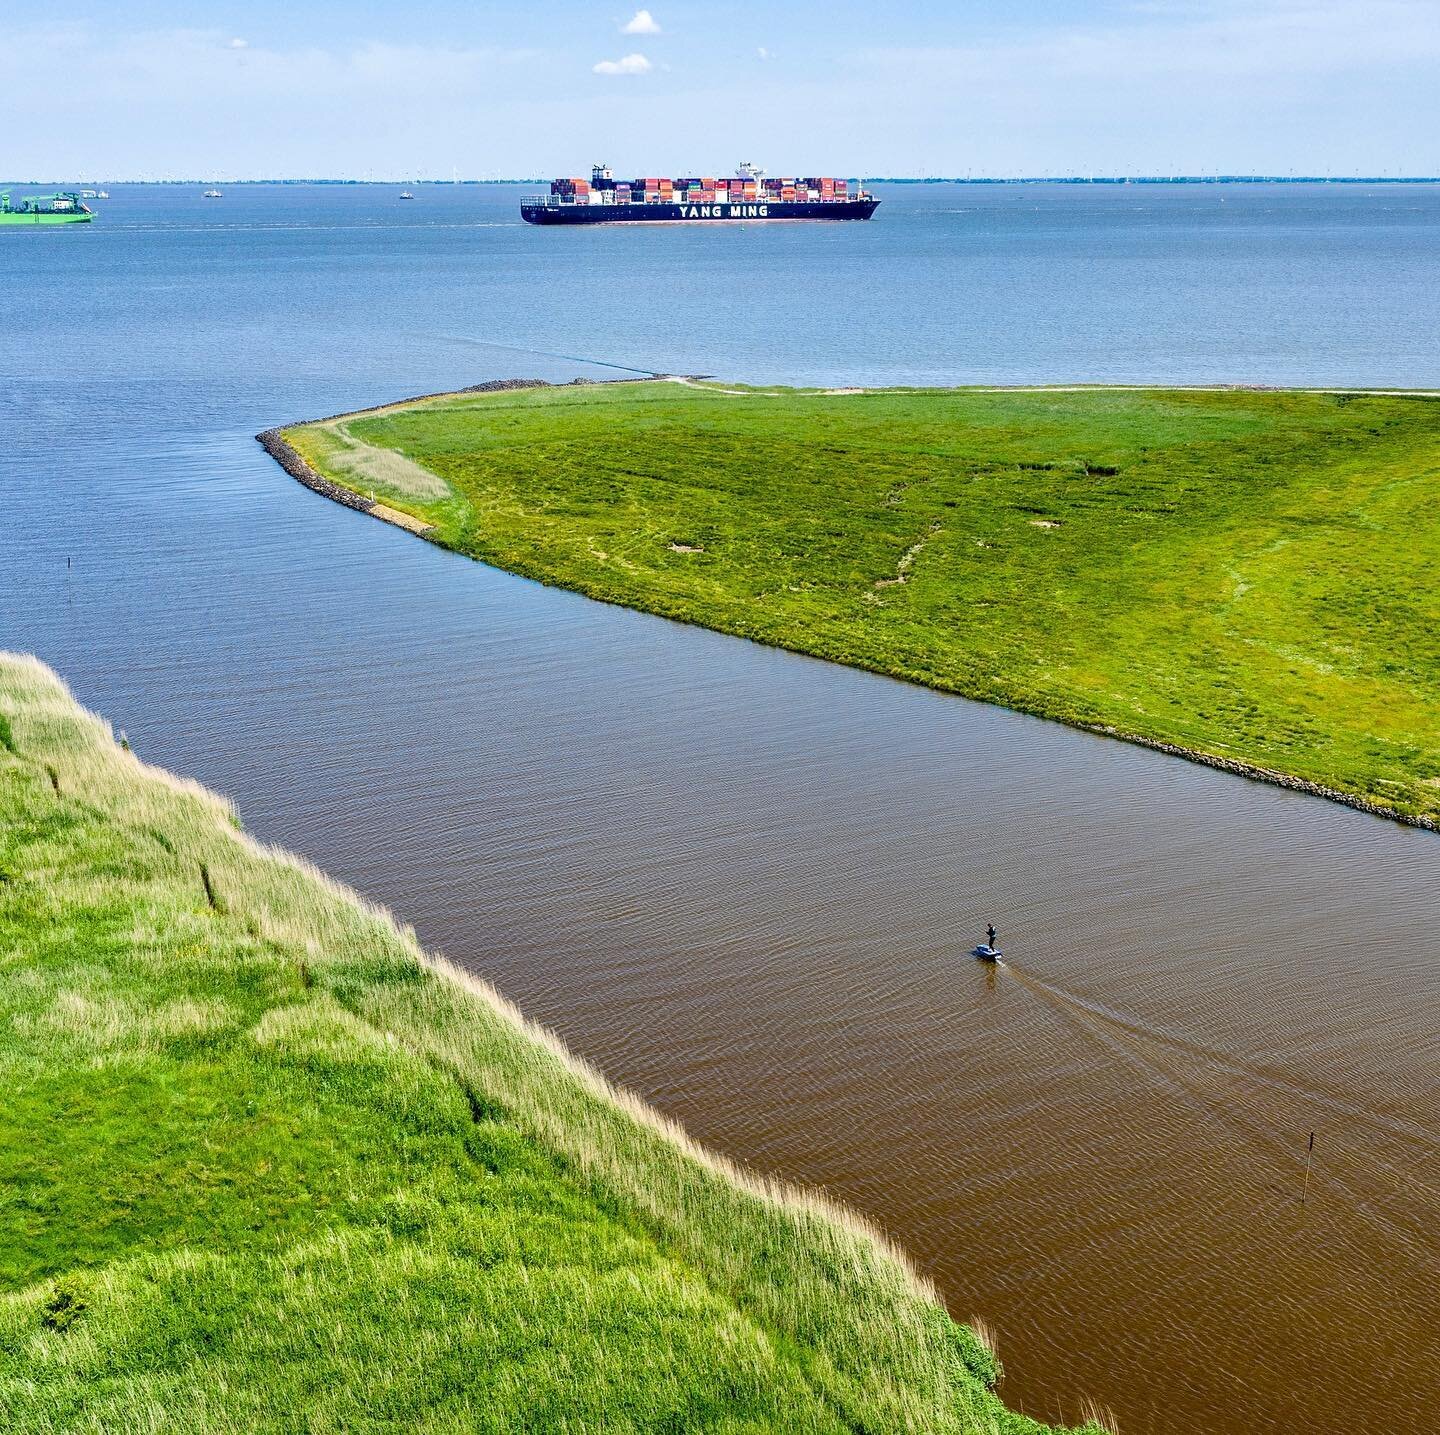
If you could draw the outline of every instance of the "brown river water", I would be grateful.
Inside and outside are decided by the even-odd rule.
[[[1124,1430],[1421,1430],[1440,1403],[1435,1280],[1440,1259],[1437,1088],[1436,838],[1136,750],[870,677],[609,613],[600,625],[630,633],[602,695],[575,685],[481,799],[451,795],[453,826],[487,826],[438,885],[423,818],[445,783],[416,808],[416,868],[386,881],[431,942],[491,976],[529,1010],[710,1142],[763,1168],[822,1186],[881,1222],[912,1251],[960,1317],[979,1311],[999,1328],[1009,1398],[1034,1414],[1075,1417],[1082,1392],[1115,1406]],[[1011,965],[986,969],[964,953],[995,919]],[[497,929],[487,896],[497,873],[516,918]],[[532,809],[537,781],[549,791],[548,818]],[[1313,1129],[1317,1147],[1306,1191],[1306,1147]]]
[[[253,830],[297,848],[414,922],[425,942],[484,975],[583,1053],[714,1145],[763,1170],[824,1187],[896,1235],[962,1318],[978,1312],[999,1330],[1009,1401],[1037,1416],[1078,1418],[1082,1394],[1113,1407],[1125,1431],[1425,1431],[1440,1402],[1436,1277],[1440,1264],[1440,1131],[1437,1084],[1440,953],[1435,885],[1440,838],[1139,749],[879,678],[600,605],[496,573],[296,490],[274,501],[327,547],[319,620],[333,639],[351,602],[382,613],[341,642],[248,677],[242,697],[202,659],[145,675],[207,720],[190,735],[153,731],[144,701],[107,704],[138,746],[235,792]],[[966,956],[993,919],[1009,965],[989,969]],[[1317,1138],[1307,1193],[1306,1145]]]
[[[492,323],[523,333],[526,312],[507,290],[537,241],[508,219],[486,231],[344,215],[375,198],[294,192],[185,222],[231,226],[252,204],[254,228],[127,233],[119,221],[68,247],[26,248],[15,335],[34,336],[81,291],[90,310],[61,347],[0,339],[0,401],[14,447],[36,461],[11,470],[0,529],[0,645],[37,651],[146,756],[233,795],[251,831],[296,849],[414,923],[425,943],[484,975],[588,1057],[725,1153],[844,1199],[902,1241],[960,1318],[982,1314],[998,1331],[1009,1403],[1040,1417],[1078,1419],[1084,1396],[1114,1410],[1124,1435],[1182,1431],[1420,1435],[1436,1428],[1440,1387],[1440,836],[1036,720],[580,599],[482,567],[317,498],[287,479],[250,438],[271,423],[522,371],[565,379],[575,366],[476,353],[446,336]],[[882,382],[886,369],[844,355],[784,358],[745,377]],[[995,240],[992,317],[1001,334],[1019,286]],[[814,266],[781,234],[745,241],[802,277]],[[966,956],[993,920],[1010,963],[996,971]],[[1136,253],[1170,256],[1182,230],[1158,221]],[[1394,378],[1440,372],[1424,335]],[[593,258],[546,273],[562,298],[599,262]],[[1399,352],[1397,318],[1373,325],[1373,352]],[[656,360],[677,371],[703,366],[678,340]],[[1090,212],[1077,199],[1059,264]],[[332,206],[332,227],[305,228],[313,205]],[[1136,364],[1168,373],[1163,345]],[[1251,367],[1275,370],[1259,336]],[[1094,323],[1120,311],[1095,294]]]

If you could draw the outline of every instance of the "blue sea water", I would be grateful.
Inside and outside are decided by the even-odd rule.
[[[1232,382],[1430,386],[1440,373],[1440,338],[1432,321],[1440,229],[1440,187],[1392,185],[1043,186],[880,185],[883,206],[870,224],[594,228],[537,232],[515,222],[521,186],[422,186],[412,202],[385,186],[239,186],[208,202],[196,187],[113,186],[91,230],[52,231],[1,250],[12,329],[38,337],[36,305],[75,320],[63,349],[31,357],[40,370],[75,374],[86,352],[129,353],[135,371],[213,378],[247,365],[320,380],[342,344],[350,383],[389,384],[398,366],[444,381],[459,369],[508,371],[505,345],[564,353],[640,368],[819,383]],[[145,337],[163,329],[173,343],[162,363]],[[230,362],[217,365],[209,345],[223,340]]]
[[[1429,1285],[1440,1213],[1422,1175],[1438,1144],[1433,1099],[1440,960],[1434,928],[1435,838],[1094,737],[549,591],[456,557],[316,498],[287,479],[252,440],[267,426],[500,377],[602,378],[649,370],[828,385],[1090,382],[1440,386],[1440,186],[883,186],[872,223],[534,230],[518,222],[518,186],[428,187],[237,186],[208,201],[197,186],[112,186],[91,227],[0,232],[0,646],[37,652],[150,758],[234,795],[251,830],[296,848],[379,899],[708,1140],[771,1171],[824,1184],[896,1233],[963,1315],[979,1310],[1002,1328],[1009,1398],[1042,1416],[1075,1415],[1083,1393],[1117,1409],[1124,1431],[1329,1429],[1418,1433],[1440,1401]],[[1277,1190],[1294,1175],[1255,1132],[1325,1125],[1331,1167],[1303,1240]],[[1036,984],[995,983],[956,961],[991,917]],[[1357,981],[1354,951],[1387,953]]]

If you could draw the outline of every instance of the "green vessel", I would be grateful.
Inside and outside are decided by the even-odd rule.
[[[25,196],[12,204],[9,192],[2,192],[0,196],[0,225],[53,225],[91,222],[95,215],[83,202],[79,193],[65,192],[42,196]]]

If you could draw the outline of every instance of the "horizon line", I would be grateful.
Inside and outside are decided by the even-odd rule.
[[[1365,174],[1344,175],[1236,173],[1212,174],[1169,174],[1043,175],[988,176],[882,175],[847,176],[873,183],[987,185],[1020,184],[1052,184],[1081,185],[1170,184],[1201,185],[1253,183],[1278,184],[1440,184],[1440,175],[1399,175]],[[116,176],[78,180],[24,178],[0,180],[3,185],[93,185],[97,184],[186,185],[224,184],[237,185],[338,185],[379,187],[410,185],[445,187],[488,185],[546,184],[554,176],[520,176],[479,179],[401,177],[370,179],[318,175],[301,177],[255,176],[242,178],[209,176],[150,178]]]

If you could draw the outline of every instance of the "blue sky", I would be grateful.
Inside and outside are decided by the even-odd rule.
[[[598,158],[627,173],[726,172],[747,157],[775,172],[963,175],[1264,172],[1437,174],[1440,162],[1440,0],[1048,0],[1034,4],[719,0],[504,4],[375,0],[109,0],[8,0],[0,9],[0,50],[7,70],[0,96],[0,170],[35,179],[207,177],[508,177],[580,172]]]

